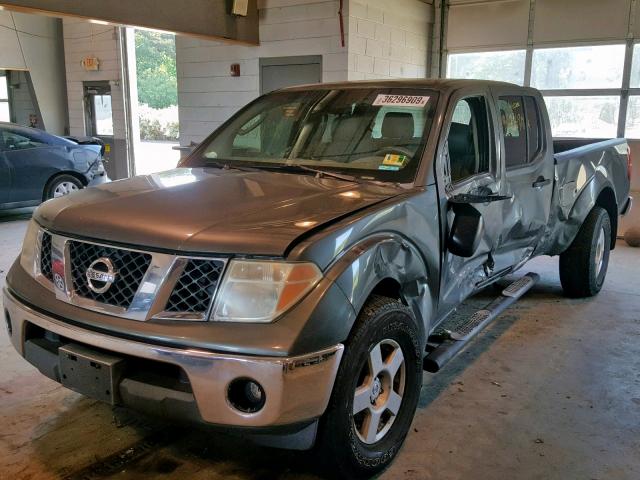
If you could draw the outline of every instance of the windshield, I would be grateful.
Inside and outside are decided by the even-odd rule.
[[[340,172],[363,179],[398,182],[410,182],[414,179],[422,152],[431,127],[438,94],[431,90],[412,88],[348,88],[299,91],[284,91],[263,96],[243,109],[216,131],[189,157],[183,162],[182,166],[215,166],[267,168],[302,171],[322,170],[328,172]]]

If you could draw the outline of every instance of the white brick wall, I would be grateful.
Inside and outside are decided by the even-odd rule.
[[[70,131],[70,135],[86,135],[85,128],[83,97],[83,81],[94,81],[107,80],[111,82],[112,104],[114,128],[114,139],[125,139],[125,130],[123,92],[121,84],[121,70],[117,35],[115,27],[95,24],[80,19],[64,18],[63,23],[63,31]],[[100,69],[95,72],[86,72],[81,65],[82,58],[89,55],[96,55],[100,61]]]
[[[401,77],[408,78],[427,76],[427,56],[433,20],[432,6],[418,0],[351,0],[349,4],[348,52],[349,80]]]
[[[260,45],[255,47],[239,46],[181,36],[176,36],[176,46],[180,124],[180,141],[182,145],[199,142],[237,110],[259,95],[260,88],[259,71],[259,59],[271,57],[322,55],[323,82],[348,80],[347,48],[341,46],[338,14],[339,0],[258,0],[260,16]],[[229,71],[231,63],[240,63],[241,77],[231,77]],[[345,37],[347,36],[348,20],[345,0]]]

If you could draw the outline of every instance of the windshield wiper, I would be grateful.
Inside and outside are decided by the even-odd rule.
[[[317,169],[303,165],[297,164],[283,164],[281,165],[261,165],[257,167],[272,170],[295,171],[301,171],[314,173],[318,179],[324,176],[339,179],[345,181],[357,183],[362,183],[354,176],[348,175],[320,169]]]
[[[257,168],[248,166],[239,166],[225,162],[207,160],[204,166],[207,167],[220,168],[218,169],[228,170],[233,169],[241,171],[254,172],[258,170]]]

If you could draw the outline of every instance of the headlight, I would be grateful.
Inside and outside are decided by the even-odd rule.
[[[23,245],[20,257],[20,264],[30,275],[35,276],[36,269],[37,247],[37,243],[39,228],[37,223],[32,219],[29,223],[23,243]]]
[[[309,263],[293,263],[266,261],[238,260],[232,260],[224,277],[216,301],[212,319],[216,321],[237,322],[252,322],[267,323],[272,321],[291,307],[312,289],[322,277],[321,272],[315,264]]]

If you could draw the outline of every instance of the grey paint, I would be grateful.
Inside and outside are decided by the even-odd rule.
[[[490,175],[478,175],[456,188],[469,193],[477,186],[489,186],[497,193],[514,194],[508,201],[474,205],[487,217],[488,228],[475,257],[463,260],[447,251],[445,239],[451,223],[448,204],[453,193],[444,183],[442,146],[448,130],[450,105],[462,95],[482,93],[493,106],[493,96],[505,92],[526,92],[542,102],[539,92],[496,82],[442,80],[434,81],[368,82],[367,86],[421,86],[441,91],[436,116],[414,183],[406,185],[361,184],[283,173],[186,168],[110,184],[43,205],[34,216],[43,227],[71,235],[175,251],[275,257],[316,262],[325,276],[306,298],[274,323],[261,325],[200,323],[178,325],[159,321],[135,322],[82,310],[55,300],[55,296],[15,264],[8,276],[9,288],[28,303],[88,328],[106,330],[115,335],[133,336],[151,341],[252,354],[286,355],[313,351],[344,341],[361,306],[381,279],[397,282],[402,297],[422,321],[424,334],[429,332],[462,300],[479,288],[478,283],[496,280],[483,267],[490,252],[502,265],[515,270],[535,255],[560,253],[572,242],[582,217],[594,205],[603,189],[611,186],[616,193],[620,210],[629,190],[628,179],[622,173],[626,168],[626,141],[618,140],[589,146],[554,157],[549,129],[541,159],[518,175],[533,183],[540,173],[556,172],[548,191],[539,191],[545,202],[533,202],[520,190],[526,181],[512,182],[513,174],[506,174],[502,158],[502,140],[495,108],[491,108],[494,127],[495,166]],[[587,196],[568,203],[576,209],[569,222],[557,215],[559,191],[584,180],[570,166],[582,168]],[[324,84],[313,89],[353,88],[356,84]],[[312,227],[297,224],[300,219],[318,222]],[[543,238],[547,247],[535,249]],[[543,108],[544,126],[549,125]],[[612,156],[611,148],[623,153]]]

